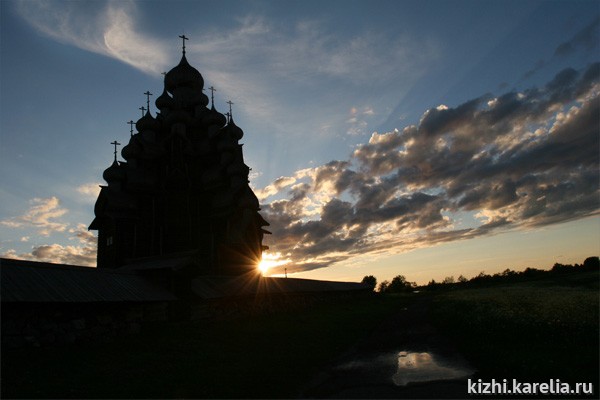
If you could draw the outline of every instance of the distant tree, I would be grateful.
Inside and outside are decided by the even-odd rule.
[[[537,276],[541,275],[545,273],[545,271],[539,269],[533,268],[528,267],[520,274],[525,277],[530,277]]]
[[[484,284],[491,281],[492,277],[492,276],[487,274],[483,271],[476,276],[472,278],[471,278],[470,282],[472,285],[476,285],[476,286]]]
[[[571,265],[566,265],[559,263],[555,263],[552,268],[551,271],[551,272],[556,273],[562,273],[569,272],[573,270],[573,266]]]
[[[591,270],[596,270],[600,269],[600,258],[596,256],[594,257],[589,257],[585,259],[582,266],[584,269]]]
[[[387,292],[390,284],[391,283],[387,280],[385,280],[381,282],[378,287],[378,291],[379,293],[383,293]]]
[[[476,278],[484,280],[485,279],[489,279],[491,276],[487,274],[483,271],[479,273]]]
[[[443,279],[442,284],[454,284],[455,282],[455,280],[453,276],[450,276]]]
[[[466,283],[467,282],[468,282],[467,278],[465,277],[461,274],[458,278],[458,282],[462,284]]]
[[[404,276],[402,275],[397,275],[397,276],[393,278],[387,289],[388,292],[401,292],[411,290],[417,285],[413,282],[408,282]]]
[[[365,276],[361,282],[362,283],[367,285],[372,289],[370,290],[374,291],[377,285],[377,278],[371,275],[367,275],[369,276]]]
[[[426,285],[427,290],[435,290],[439,288],[440,284],[438,283],[433,279]]]

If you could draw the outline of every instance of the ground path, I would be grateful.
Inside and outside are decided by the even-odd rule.
[[[469,396],[467,392],[467,379],[474,371],[457,351],[452,341],[434,327],[427,314],[432,301],[429,296],[419,295],[412,303],[400,309],[378,327],[370,336],[363,340],[311,380],[298,396],[304,398],[465,398]]]

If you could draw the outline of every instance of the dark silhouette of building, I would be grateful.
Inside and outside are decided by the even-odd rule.
[[[211,102],[203,92],[204,82],[201,73],[189,64],[185,55],[185,36],[181,36],[184,42],[182,60],[164,76],[164,90],[154,103],[159,110],[153,118],[150,109],[150,92],[146,92],[148,107],[141,107],[142,117],[134,124],[138,133],[133,133],[133,120],[129,143],[120,151],[124,161],[117,161],[117,140],[112,143],[115,147],[113,164],[102,174],[108,185],[102,187],[95,206],[95,218],[88,229],[98,231],[97,268],[149,268],[153,265],[184,265],[191,275],[236,275],[256,270],[264,249],[262,242],[268,224],[259,213],[259,201],[249,186],[249,168],[244,162],[241,140],[244,133],[234,122],[230,101],[228,114],[222,114],[215,109],[214,89],[211,85]]]
[[[95,206],[95,218],[88,229],[98,230],[97,268],[8,259],[0,259],[1,342],[9,347],[32,346],[88,340],[106,340],[119,335],[139,332],[147,322],[220,318],[224,316],[249,315],[306,306],[318,301],[368,293],[368,286],[357,283],[262,277],[258,272],[257,266],[266,247],[261,242],[269,224],[260,216],[258,200],[248,184],[249,167],[244,163],[241,140],[244,132],[234,123],[230,101],[228,114],[217,113],[214,104],[214,90],[211,86],[211,102],[203,92],[204,81],[200,73],[187,62],[184,49],[180,63],[165,75],[163,92],[154,102],[159,110],[154,118],[150,111],[150,92],[146,92],[147,104],[135,126],[131,120],[131,138],[121,153],[125,161],[117,160],[118,141],[114,140],[114,161],[102,176],[108,184],[102,187]]]

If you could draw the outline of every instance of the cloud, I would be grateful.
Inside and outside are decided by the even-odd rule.
[[[76,188],[77,192],[83,195],[88,198],[96,199],[98,197],[100,190],[100,183],[94,183],[96,182],[92,183],[89,183],[83,184],[79,186]]]
[[[599,44],[598,39],[600,35],[600,17],[596,17],[591,23],[578,32],[570,39],[560,44],[555,50],[555,56],[563,57],[570,54],[581,48],[586,51],[591,52],[598,49]]]
[[[528,79],[547,66],[553,60],[564,58],[579,51],[586,52],[590,54],[597,54],[599,49],[600,42],[597,40],[600,35],[600,17],[595,17],[590,24],[587,25],[568,40],[558,45],[555,50],[551,60],[547,61],[543,59],[539,59],[531,69],[525,72],[521,78],[520,82]]]
[[[347,35],[331,29],[326,22],[315,20],[293,20],[287,23],[252,14],[234,18],[233,26],[200,25],[188,34],[191,39],[186,47],[189,60],[217,90],[217,107],[229,98],[235,102],[234,114],[241,113],[262,121],[263,128],[277,135],[286,135],[305,142],[307,131],[320,135],[344,133],[331,131],[328,127],[343,125],[342,110],[350,108],[349,100],[370,93],[379,104],[361,105],[360,107],[374,107],[397,98],[399,89],[407,91],[427,70],[440,53],[439,46],[427,35],[414,36],[404,32],[387,35],[371,29],[358,29]],[[21,0],[16,3],[15,10],[33,27],[52,39],[118,60],[146,73],[155,75],[170,68],[178,50],[172,37],[164,39],[144,31],[144,9],[148,4],[129,1],[67,2],[63,1]],[[369,132],[369,127],[385,116],[365,113],[345,128],[347,134],[357,135]],[[291,116],[285,107],[303,108],[304,113]],[[327,88],[332,82],[336,83],[335,89]],[[288,93],[299,93],[291,99]]]
[[[23,215],[7,219],[0,221],[0,224],[12,228],[32,227],[37,229],[38,233],[44,236],[48,236],[53,232],[64,232],[69,224],[57,221],[55,220],[61,217],[69,211],[60,207],[60,203],[58,197],[51,197],[49,198],[35,198],[30,201],[30,207]]]
[[[332,124],[332,116],[340,115],[338,123],[343,124],[342,110],[347,106],[340,99],[356,98],[355,93],[378,90],[377,98],[381,99],[387,95],[396,98],[397,94],[390,89],[390,82],[399,87],[408,87],[426,71],[428,65],[437,57],[439,50],[431,39],[404,34],[391,37],[375,34],[366,30],[356,30],[350,37],[329,31],[324,24],[314,20],[303,20],[285,25],[252,14],[238,19],[238,24],[232,28],[215,30],[200,30],[190,34],[193,38],[188,47],[188,58],[193,61],[198,60],[197,65],[204,75],[218,89],[217,96],[221,98],[233,98],[237,108],[271,126],[269,130],[284,133],[289,136],[294,133],[305,136],[308,129],[317,132],[323,127]],[[362,106],[367,112],[360,115],[355,124],[349,124],[347,131],[353,135],[365,132],[366,117],[372,117],[372,106]],[[304,113],[290,115],[283,106],[302,107]],[[333,82],[339,83],[335,91],[325,88]],[[291,98],[287,95],[295,92],[300,95]],[[387,62],[381,62],[382,57],[387,57]],[[307,93],[316,94],[308,99]],[[280,101],[285,94],[285,102]]]
[[[599,214],[598,202],[600,117],[598,111],[600,96],[600,64],[594,63],[581,72],[567,67],[542,87],[495,96],[486,94],[454,107],[440,106],[425,111],[418,124],[381,134],[373,133],[368,142],[357,147],[347,160],[339,160],[306,170],[293,181],[279,180],[268,187],[268,194],[279,198],[261,206],[274,234],[271,250],[291,261],[285,265],[289,272],[326,267],[359,255],[402,252],[439,243],[490,235],[507,230],[544,226]],[[453,217],[469,212],[478,223],[459,228]]]
[[[146,73],[157,74],[162,71],[169,64],[168,49],[166,43],[141,32],[137,29],[136,22],[137,9],[135,3],[130,1],[88,2],[76,2],[33,0],[23,0],[16,3],[16,9],[20,16],[40,32],[60,42],[69,44],[88,51],[114,58]]]
[[[19,253],[13,249],[11,249],[0,255],[2,258],[20,259],[44,262],[85,266],[96,266],[97,238],[90,232],[89,232],[84,224],[79,224],[76,228],[68,230],[73,235],[70,239],[79,241],[79,245],[46,244],[33,246],[30,252],[26,253]]]
[[[280,177],[271,184],[262,189],[255,190],[255,193],[260,201],[262,201],[267,198],[278,193],[282,189],[295,183],[297,178],[291,177]]]

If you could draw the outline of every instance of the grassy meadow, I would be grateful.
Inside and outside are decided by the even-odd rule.
[[[550,379],[572,382],[593,382],[596,394],[598,389],[598,334],[599,320],[598,271],[585,271],[559,277],[551,276],[531,281],[475,288],[452,287],[431,292],[388,294],[318,305],[309,309],[222,321],[171,323],[145,327],[142,333],[105,344],[82,343],[59,347],[14,349],[2,351],[2,398],[294,398],[311,378],[359,341],[365,338],[386,320],[414,302],[427,302],[430,321],[444,334],[449,337],[477,371],[476,378],[517,379],[532,382],[544,382]]]
[[[125,338],[106,344],[83,343],[60,347],[9,350],[2,353],[2,398],[280,398],[296,397],[303,384],[321,369],[377,326],[384,319],[406,302],[405,298],[372,297],[318,305],[306,310],[225,321],[174,323],[156,325],[145,329],[142,334]]]
[[[554,276],[529,282],[485,288],[450,290],[439,294],[433,299],[432,318],[441,330],[454,339],[465,356],[479,371],[478,377],[492,379],[515,378],[532,382],[546,382],[550,379],[560,379],[564,382],[593,382],[597,394],[599,370],[599,312],[598,271],[571,273],[558,279]]]

